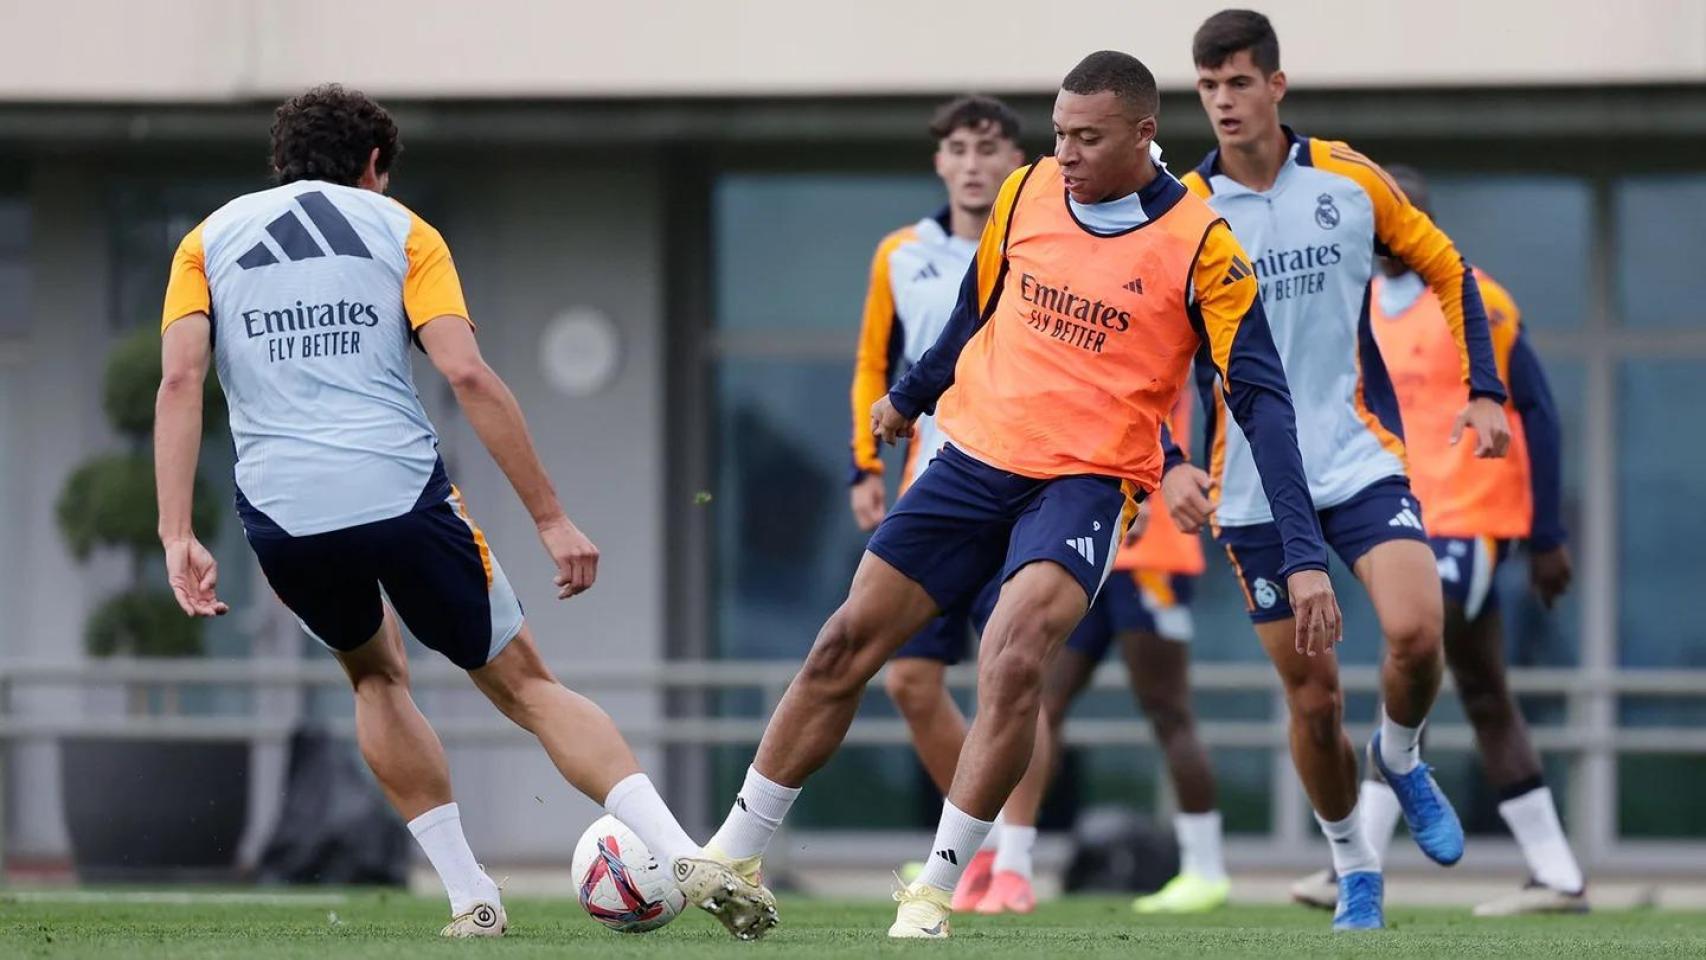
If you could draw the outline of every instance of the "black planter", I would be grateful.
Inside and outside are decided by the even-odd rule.
[[[75,738],[61,741],[61,785],[76,869],[83,882],[148,882],[194,880],[229,880],[235,878],[238,849],[247,820],[251,747],[248,741],[172,742],[120,739]]]

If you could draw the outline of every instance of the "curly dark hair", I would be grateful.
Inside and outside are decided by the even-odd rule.
[[[272,164],[279,184],[305,180],[323,180],[352,187],[359,181],[373,149],[379,149],[376,172],[387,173],[402,152],[398,128],[388,112],[365,94],[331,82],[315,87],[286,101],[276,110],[271,131]]]

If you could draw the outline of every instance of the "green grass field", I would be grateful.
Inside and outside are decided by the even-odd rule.
[[[124,896],[79,902],[0,892],[0,958],[240,958],[250,960],[279,958],[550,957],[808,957],[812,960],[904,954],[980,958],[1209,958],[1476,958],[1570,960],[1589,958],[1706,957],[1706,915],[1637,911],[1578,917],[1484,921],[1459,910],[1393,909],[1388,932],[1333,936],[1325,914],[1285,907],[1238,907],[1203,918],[1140,920],[1127,912],[1124,899],[1082,898],[1045,905],[1031,918],[958,918],[951,943],[890,943],[882,936],[893,914],[889,903],[783,899],[783,926],[758,945],[737,943],[696,910],[660,932],[635,936],[615,935],[592,923],[572,901],[511,900],[511,932],[503,941],[447,942],[435,938],[446,912],[440,900],[365,893],[258,902],[239,893],[228,902],[164,892],[168,902],[137,902]]]

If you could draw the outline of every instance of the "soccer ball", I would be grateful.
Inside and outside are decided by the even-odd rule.
[[[660,928],[671,922],[685,906],[685,898],[673,878],[671,864],[660,864],[635,833],[613,816],[607,815],[594,822],[579,839],[573,855],[572,870],[578,886],[580,903],[592,918],[612,930],[625,933],[640,933]]]

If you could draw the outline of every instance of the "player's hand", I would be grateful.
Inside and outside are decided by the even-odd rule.
[[[193,536],[163,541],[169,583],[175,599],[182,610],[191,617],[208,617],[225,615],[230,607],[216,596],[218,570],[216,562],[209,551]]]
[[[1292,573],[1287,580],[1288,597],[1294,614],[1296,627],[1296,651],[1300,654],[1310,656],[1327,653],[1342,639],[1342,615],[1328,575],[1321,570],[1305,570]]]
[[[862,531],[871,531],[880,523],[885,514],[886,493],[883,477],[878,474],[864,474],[850,489],[851,508],[857,524]]]
[[[552,583],[558,587],[558,599],[567,599],[590,589],[595,582],[600,554],[598,549],[566,516],[541,524],[538,529],[541,541],[558,569]]]
[[[1560,545],[1549,550],[1530,554],[1530,582],[1545,608],[1550,610],[1561,596],[1567,592],[1573,577],[1573,563],[1567,546]]]
[[[1124,537],[1123,545],[1128,548],[1134,548],[1141,539],[1146,531],[1150,522],[1152,510],[1151,502],[1147,497],[1139,506],[1138,510]]]
[[[881,444],[894,445],[900,438],[912,438],[915,434],[914,421],[903,416],[894,407],[886,393],[872,407],[870,412],[872,433]]]
[[[1197,532],[1209,519],[1216,508],[1208,496],[1210,477],[1206,472],[1190,463],[1182,463],[1167,471],[1161,483],[1163,499],[1171,519],[1181,532],[1192,534]]]
[[[1475,457],[1480,458],[1503,458],[1510,444],[1510,429],[1507,416],[1503,405],[1487,397],[1478,397],[1471,400],[1458,415],[1453,426],[1450,443],[1455,446],[1461,439],[1466,427],[1473,430],[1476,436]]]

